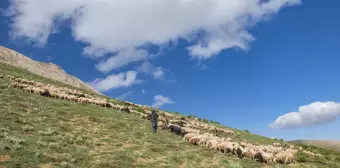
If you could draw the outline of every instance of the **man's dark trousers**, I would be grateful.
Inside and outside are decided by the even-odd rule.
[[[157,125],[152,124],[154,125],[152,125],[153,131],[153,133],[156,133],[157,131]]]

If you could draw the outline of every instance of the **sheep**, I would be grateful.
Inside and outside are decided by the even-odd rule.
[[[225,130],[224,133],[232,135],[234,134],[234,132],[230,130]]]
[[[50,92],[52,98],[58,98],[58,93],[53,91]]]
[[[183,133],[199,133],[199,130],[193,129],[187,127],[183,127],[181,128]]]
[[[164,122],[162,121],[158,121],[158,122],[157,126],[161,128],[164,126]]]
[[[209,131],[217,132],[217,128],[216,127],[213,127],[209,128]]]
[[[12,83],[8,86],[10,87],[22,89],[27,87],[30,85],[23,84],[16,82]]]
[[[254,159],[255,155],[256,154],[254,150],[250,148],[251,149],[246,149],[245,154],[244,152],[244,157],[246,157],[250,159]]]
[[[293,163],[295,158],[294,159],[294,155],[291,153],[286,151],[283,151],[275,155],[274,161],[278,163],[285,164]]]
[[[47,97],[51,97],[51,96],[50,92],[46,89],[44,89],[44,90],[41,94],[42,96]]]
[[[225,152],[225,147],[227,142],[225,141],[221,141],[219,142],[215,145],[213,149],[216,151],[219,151],[223,153]]]
[[[245,151],[246,153],[246,149],[244,147],[240,146],[239,147],[238,146],[236,150],[236,154],[239,158],[243,158],[244,156]]]
[[[183,127],[186,123],[184,121],[180,120],[170,120],[169,122],[180,126]]]
[[[265,160],[263,156],[263,153],[265,153],[261,151],[257,151],[254,156],[254,159],[259,162],[264,163],[265,161]]]
[[[147,117],[148,115],[141,113],[141,118],[143,119],[147,119]]]
[[[303,150],[303,153],[307,154],[309,157],[315,157],[315,154],[314,153],[309,151]]]
[[[122,106],[113,104],[111,102],[111,108],[116,109],[114,110],[119,110],[123,107]],[[139,112],[135,111],[136,112],[134,113],[139,115]],[[131,112],[131,111],[130,110],[130,112]]]
[[[216,145],[220,142],[215,138],[211,138],[213,139],[209,139],[206,143],[206,147],[210,148],[215,149]]]
[[[230,153],[234,150],[234,146],[233,146],[232,142],[226,142],[225,145],[224,149],[224,153]]]
[[[269,163],[269,164],[273,163],[274,159],[274,155],[271,153],[264,152],[262,155],[265,162],[265,163]]]
[[[241,141],[240,146],[244,148],[248,146],[248,144],[244,142],[242,142]]]
[[[195,145],[198,145],[198,141],[200,140],[201,135],[197,135],[192,137],[189,139],[189,142]]]
[[[33,87],[30,86],[22,89],[26,92],[33,93]]]
[[[195,136],[199,136],[198,135],[197,133],[189,133],[185,135],[184,135],[183,139],[187,141],[190,141],[188,140]]]
[[[273,143],[273,146],[276,147],[280,147],[282,145],[279,143]]]
[[[86,98],[77,98],[77,102],[89,104],[87,103],[90,103],[90,99]]]
[[[129,108],[128,108],[124,106],[123,105],[120,109],[120,111],[127,112],[125,113],[130,113],[130,112]]]
[[[208,136],[201,136],[200,141],[199,139],[198,145],[204,146],[204,144],[205,146],[208,140],[209,139],[211,138]]]
[[[178,135],[182,135],[181,127],[178,125],[173,124],[169,124],[167,127],[167,129],[174,133]]]
[[[4,77],[4,75],[0,75],[0,78],[3,79]]]

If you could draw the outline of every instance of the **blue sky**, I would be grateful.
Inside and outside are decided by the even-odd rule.
[[[125,1],[123,6],[131,10],[122,10],[116,9],[117,4],[107,5],[108,12],[93,1],[84,1],[86,7],[80,15],[71,14],[80,4],[65,5],[64,0],[59,2],[32,0],[30,5],[19,4],[13,5],[15,1],[1,1],[2,14],[0,22],[0,45],[13,49],[35,60],[55,63],[67,72],[94,86],[110,97],[120,97],[136,103],[151,105],[157,102],[161,109],[188,114],[217,121],[227,126],[248,130],[256,134],[287,139],[340,139],[338,132],[340,111],[340,77],[340,39],[339,2],[332,0],[319,1],[273,0],[249,3],[246,9],[233,6],[233,0],[223,1],[214,4],[209,0],[205,0],[205,4],[178,4],[164,0],[164,5],[168,11],[164,12],[162,4],[144,4],[134,5],[135,1]],[[252,19],[241,20],[237,20],[245,15]],[[35,6],[52,6],[37,10]],[[275,128],[268,126],[276,120]],[[292,115],[284,115],[291,112],[299,112]],[[23,15],[14,15],[16,11]],[[59,16],[59,21],[55,20],[55,16]],[[53,11],[60,12],[53,15]],[[150,13],[151,8],[154,13]]]

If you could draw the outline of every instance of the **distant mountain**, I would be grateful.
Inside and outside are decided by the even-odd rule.
[[[15,51],[2,46],[0,46],[0,61],[1,63],[5,63],[16,67],[28,70],[28,71],[38,75],[58,81],[69,85],[75,87],[94,92],[98,94],[101,94],[93,88],[84,82],[77,78],[73,76],[68,74],[62,69],[59,66],[52,63],[46,63],[35,61]]]
[[[340,152],[340,141],[324,140],[297,140],[293,141],[289,141],[289,142],[302,144],[311,145],[323,148],[329,149]]]

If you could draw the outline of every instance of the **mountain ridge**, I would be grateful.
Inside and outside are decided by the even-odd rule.
[[[0,46],[0,62],[3,63],[27,70],[37,75],[38,75],[51,79],[58,81],[71,86],[86,90],[93,92],[97,94],[104,95],[99,92],[78,78],[69,74],[59,66],[53,63],[49,62],[47,63],[34,60],[14,50],[7,48],[3,46]]]

